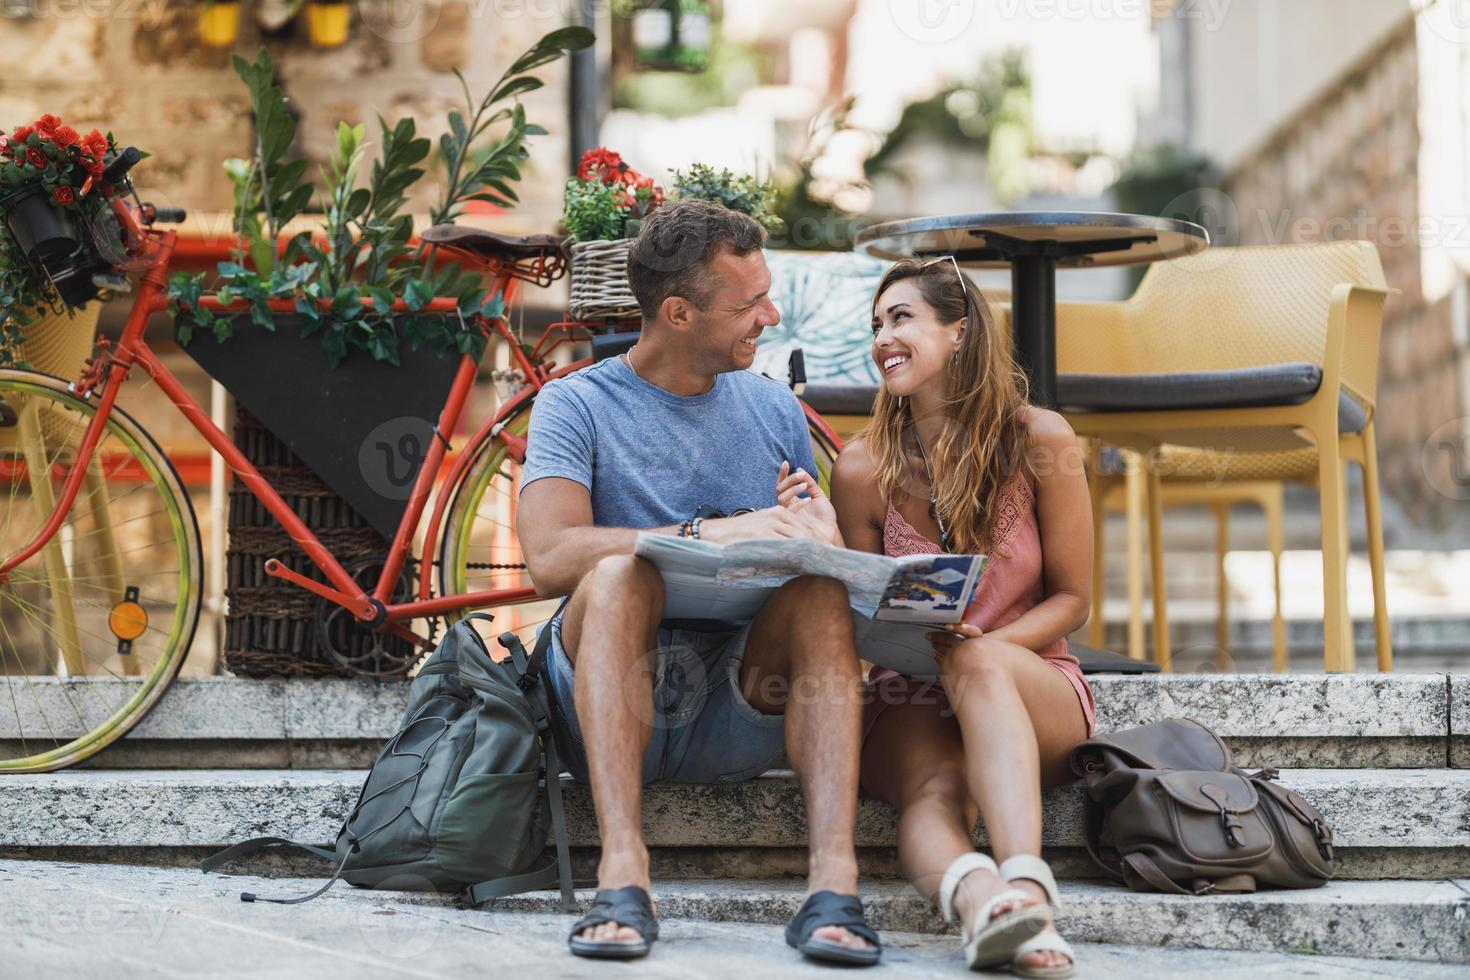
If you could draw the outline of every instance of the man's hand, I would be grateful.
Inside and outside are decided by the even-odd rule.
[[[701,524],[700,539],[718,543],[758,539],[816,537],[809,524],[787,509],[776,506],[732,517],[705,519]]]
[[[789,462],[784,461],[779,471],[776,487],[779,505],[797,516],[813,530],[811,536],[840,547],[845,546],[838,528],[836,512],[828,497],[823,493],[817,480],[799,468],[792,472]],[[797,496],[803,492],[809,495],[804,499]]]

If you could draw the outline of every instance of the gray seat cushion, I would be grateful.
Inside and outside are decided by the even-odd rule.
[[[844,383],[807,383],[801,398],[820,414],[850,414],[865,415],[871,413],[879,388],[878,384]]]
[[[1240,408],[1300,404],[1310,399],[1321,385],[1321,369],[1309,363],[1287,363],[1242,369],[1150,374],[1061,374],[1057,380],[1058,402],[1064,409],[1081,412],[1105,412]],[[1368,419],[1365,409],[1347,393],[1340,393],[1338,417],[1340,432],[1354,433],[1362,431]]]

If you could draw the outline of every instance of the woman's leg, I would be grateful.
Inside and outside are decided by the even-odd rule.
[[[931,902],[936,901],[943,873],[956,858],[974,849],[970,836],[978,812],[968,796],[962,743],[957,722],[942,709],[943,699],[935,691],[926,699],[921,692],[918,703],[907,701],[889,707],[877,718],[862,750],[862,785],[875,795],[899,808],[898,847],[902,870],[918,892]]]
[[[968,790],[983,817],[995,859],[999,862],[1018,854],[1041,854],[1041,788],[1072,780],[1068,759],[1072,748],[1086,738],[1086,720],[1076,692],[1065,675],[1028,649],[984,636],[957,644],[941,661],[942,682],[949,697],[963,741]],[[957,896],[961,903],[983,901],[999,889],[981,879]],[[1066,956],[1046,950],[1027,956],[1027,966],[1064,966]],[[1031,893],[1034,902],[1046,902],[1044,891],[1034,882],[1021,879],[1008,887]]]

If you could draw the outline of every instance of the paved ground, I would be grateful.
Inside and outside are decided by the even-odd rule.
[[[460,910],[399,895],[339,887],[318,900],[298,906],[240,903],[240,890],[287,895],[308,893],[311,881],[208,876],[188,870],[0,860],[0,941],[6,978],[298,977],[367,979],[381,977],[721,977],[833,976],[831,969],[804,964],[783,944],[778,927],[665,921],[655,954],[635,967],[577,961],[565,952],[567,917]],[[1276,953],[1245,953],[1094,945],[1078,947],[1081,977],[1127,976],[1132,980],[1206,974],[1219,978],[1372,976],[1433,978],[1470,976],[1470,968]],[[965,976],[953,938],[888,932],[883,978]]]

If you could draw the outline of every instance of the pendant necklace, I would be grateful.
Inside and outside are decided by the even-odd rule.
[[[938,512],[937,501],[937,494],[932,471],[927,454],[921,440],[915,431],[915,440],[918,446],[923,462],[930,489],[930,497],[929,516],[935,521],[940,533],[940,541],[941,549],[947,553],[949,549],[949,535],[943,521]]]

